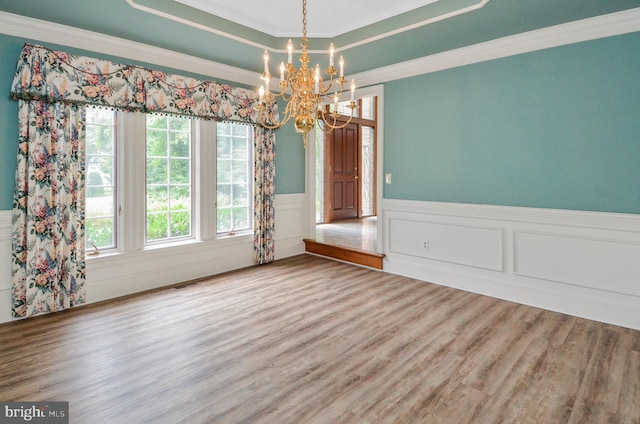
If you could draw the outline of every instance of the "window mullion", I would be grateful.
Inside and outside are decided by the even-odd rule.
[[[145,217],[146,208],[145,201],[146,170],[145,125],[145,114],[119,112],[119,122],[123,123],[118,130],[118,163],[122,166],[118,167],[119,184],[118,191],[118,197],[119,229],[121,251],[135,251],[144,249]]]
[[[214,239],[216,235],[216,125],[216,121],[211,121],[199,120],[196,127],[195,158],[195,189],[198,194],[196,197],[194,207],[196,211],[196,215],[195,224],[198,237],[202,240],[207,240]]]

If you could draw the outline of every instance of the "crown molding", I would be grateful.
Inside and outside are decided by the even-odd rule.
[[[363,87],[510,56],[565,45],[618,35],[640,31],[640,7],[628,10],[568,23],[493,40],[355,74],[348,76],[358,81],[359,87]],[[0,11],[0,33],[43,42],[53,43],[173,68],[251,86],[256,85],[258,80],[255,72],[157,47],[116,37]]]
[[[347,50],[377,41],[402,33],[428,25],[442,21],[484,8],[488,4],[490,0],[480,0],[479,2],[467,7],[455,10],[451,12],[440,15],[403,27],[355,42],[341,47],[336,50],[337,51]]]
[[[148,63],[199,74],[251,86],[255,86],[259,80],[255,72],[161,48],[117,37],[41,20],[0,11],[0,33],[23,38],[40,42],[52,43]]]
[[[545,28],[485,42],[428,56],[359,73],[349,76],[357,81],[360,86],[372,85],[463,66],[520,54],[607,37],[640,31],[640,7],[628,10]]]

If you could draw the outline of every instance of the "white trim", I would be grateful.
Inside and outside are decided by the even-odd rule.
[[[355,74],[349,77],[357,81],[360,86],[372,85],[439,71],[472,64],[565,45],[618,35],[640,31],[640,8],[628,10],[586,19],[514,35],[456,49]]]
[[[640,31],[640,7],[627,10],[519,34],[464,47],[351,75],[349,79],[355,79],[360,87],[368,86],[514,55],[591,40]],[[88,50],[173,68],[248,85],[255,86],[258,80],[256,72],[243,69],[124,39],[5,12],[0,12],[0,33]]]
[[[633,214],[598,212],[541,208],[519,207],[495,205],[407,200],[384,199],[384,210],[389,211],[399,211],[407,213],[424,214],[455,217],[463,217],[473,219],[536,223],[548,225],[560,225],[568,227],[612,229],[619,231],[627,231],[640,233],[640,215]]]
[[[12,226],[11,222],[12,210],[0,210],[0,323],[11,320],[11,295],[12,241]]]
[[[150,7],[137,4],[134,0],[125,0],[129,5],[131,7],[146,13],[161,17],[165,19],[170,20],[208,32],[254,47],[262,49],[271,50],[269,46],[249,40],[245,38],[234,35],[190,20],[166,13]],[[286,48],[283,52],[287,52]]]
[[[255,86],[259,80],[256,72],[251,71],[169,50],[129,40],[50,22],[0,11],[0,33],[37,41],[51,43],[97,52],[185,71],[248,85]]]
[[[400,2],[391,2],[384,0],[385,7],[378,6],[382,1],[372,2],[364,13],[360,13],[362,9],[361,4],[354,4],[355,8],[341,1],[330,0],[320,3],[320,8],[315,8],[309,12],[313,19],[313,24],[308,33],[309,38],[334,38],[344,34],[407,12],[411,12],[435,2],[439,0],[407,0]],[[181,3],[235,23],[270,35],[274,37],[291,38],[300,36],[299,13],[298,8],[291,8],[291,0],[270,1],[269,8],[260,10],[264,13],[249,14],[245,12],[251,1],[233,3],[210,0],[176,0]],[[340,13],[335,12],[339,7]]]
[[[408,31],[458,16],[473,11],[478,10],[486,6],[490,0],[480,0],[477,4],[459,9],[418,22],[367,38],[336,49],[336,52],[345,51],[352,48],[368,44],[377,41]],[[279,49],[222,31],[193,21],[169,14],[153,8],[136,4],[134,0],[125,0],[132,8],[170,20],[234,40],[250,46],[256,47],[267,50],[273,53],[287,53],[287,49]],[[315,38],[334,38],[341,34],[316,34]],[[396,4],[396,11],[393,15],[402,13],[408,9],[405,4],[403,8]],[[308,53],[325,53],[329,50],[312,50]],[[290,35],[284,34],[275,34],[274,37],[290,37]],[[349,30],[345,32],[357,29],[357,26]],[[260,29],[264,33],[264,28]]]
[[[640,330],[640,292],[636,284],[640,277],[640,264],[636,259],[640,253],[640,215],[515,207],[384,199],[385,247],[384,271],[396,274],[576,316]],[[502,259],[502,267],[478,267],[474,265],[486,263],[486,258]],[[501,233],[501,242],[485,229],[494,229]],[[428,240],[428,248],[422,249],[422,240]]]
[[[10,237],[12,212],[11,210],[0,210],[0,237]]]
[[[341,51],[350,49],[371,43],[377,41],[405,32],[431,24],[439,22],[477,10],[484,8],[488,4],[490,0],[481,0],[479,3],[460,9],[424,20],[413,24],[390,31],[365,39],[337,48],[336,51]]]
[[[378,98],[377,120],[376,133],[376,155],[377,153],[376,176],[377,181],[376,188],[377,192],[376,209],[378,214],[377,225],[377,246],[376,251],[382,254],[384,247],[384,223],[382,218],[383,208],[383,181],[384,159],[384,85],[375,85],[358,90],[357,98],[373,96]],[[316,170],[315,161],[315,133],[313,130],[308,136],[305,154],[306,160],[305,184],[307,196],[306,215],[306,224],[305,237],[315,239],[316,214],[315,209],[315,199],[316,193],[315,174]]]
[[[368,86],[471,64],[569,44],[640,31],[640,8],[636,8],[514,35],[391,65],[358,73],[351,76],[362,87]],[[124,39],[5,12],[0,12],[0,33],[40,41],[44,41],[150,63],[183,70],[252,86],[256,85],[258,80],[255,72]]]

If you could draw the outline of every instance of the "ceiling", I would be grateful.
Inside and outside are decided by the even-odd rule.
[[[348,1],[340,0],[308,0],[307,5],[307,29],[309,37],[326,38],[331,38],[422,7],[440,0],[414,0],[400,1],[378,0],[352,0]],[[227,0],[175,0],[181,3],[244,26],[252,28],[275,37],[296,37],[300,35],[302,30],[302,0],[271,0],[262,3],[260,8],[256,8],[256,0],[235,0],[231,2]]]
[[[512,43],[512,37],[545,29],[553,29],[544,36],[552,38],[567,31],[565,24],[584,21],[604,15],[630,15],[639,26],[640,0],[340,0],[308,0],[308,27],[312,62],[324,64],[330,41],[345,59],[347,76],[430,58],[449,52],[455,53],[472,45],[487,58],[485,43],[497,41]],[[0,16],[4,12],[132,41],[203,59],[244,71],[261,72],[263,51],[269,49],[274,64],[286,58],[286,38],[293,38],[294,46],[298,46],[301,33],[301,0],[110,0],[108,9],[104,7],[105,0],[32,0],[26,1],[0,0]],[[47,28],[42,32],[35,30],[22,33],[23,38],[34,39],[47,45],[53,42],[49,33],[51,26],[35,22],[34,28]],[[85,45],[73,37],[61,43]],[[7,26],[0,26],[0,35],[7,31]],[[337,36],[322,36],[322,32],[329,32]],[[229,81],[239,81],[235,75]]]

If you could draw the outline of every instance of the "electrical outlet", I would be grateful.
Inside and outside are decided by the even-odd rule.
[[[427,251],[429,250],[429,241],[423,241],[423,249]]]
[[[386,175],[385,173],[385,183],[387,184],[391,184],[392,179],[392,175],[391,173],[387,173]]]

